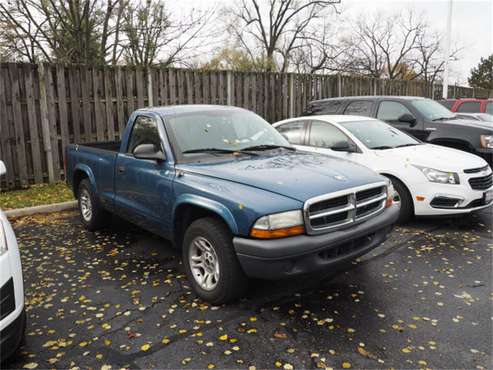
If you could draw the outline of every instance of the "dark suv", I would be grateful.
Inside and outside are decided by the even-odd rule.
[[[419,97],[389,96],[362,96],[358,97],[346,97],[325,99],[310,102],[304,115],[332,115],[336,114],[355,115],[374,117],[386,122],[401,130],[406,132],[423,141],[459,149],[476,154],[484,158],[491,165],[493,161],[493,127],[486,123],[460,118],[437,102],[430,99]]]

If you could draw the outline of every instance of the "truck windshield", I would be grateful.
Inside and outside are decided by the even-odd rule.
[[[372,120],[368,121],[355,121],[340,123],[368,148],[377,150],[390,149],[401,147],[417,145],[422,144],[419,141],[383,122],[376,120]]]
[[[167,120],[175,141],[176,150],[185,155],[191,155],[195,153],[205,153],[217,155],[225,155],[235,153],[261,151],[279,148],[291,148],[290,143],[267,122],[256,114],[245,110],[235,109],[219,109],[215,111],[205,111],[181,114],[172,117]]]
[[[411,103],[419,112],[429,120],[441,120],[452,119],[456,118],[455,114],[453,113],[442,105],[437,102],[430,99],[420,99],[418,100],[413,100]]]

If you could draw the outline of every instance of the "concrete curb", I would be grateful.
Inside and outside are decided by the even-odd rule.
[[[75,209],[77,206],[77,201],[69,201],[60,203],[30,207],[23,208],[10,210],[4,212],[8,218],[15,218],[24,216],[28,216],[38,214],[57,212]]]

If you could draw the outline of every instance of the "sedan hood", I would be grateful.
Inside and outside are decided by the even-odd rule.
[[[387,158],[390,160],[398,158],[405,162],[444,171],[461,172],[465,169],[477,168],[487,166],[486,161],[476,155],[452,148],[429,144],[422,144],[420,145],[384,150],[375,151],[378,156]]]
[[[257,157],[242,157],[216,162],[185,164],[178,165],[176,169],[247,185],[275,193],[303,202],[313,197],[357,186],[383,181],[385,179],[368,168],[351,162],[334,157],[298,151],[294,152],[277,152],[278,154],[270,154],[263,153]]]

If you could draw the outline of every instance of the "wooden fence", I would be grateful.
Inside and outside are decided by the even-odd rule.
[[[253,73],[152,68],[43,65],[5,63],[0,65],[0,159],[6,163],[7,175],[0,179],[0,189],[5,190],[23,187],[34,183],[51,182],[63,179],[63,149],[67,144],[119,139],[129,116],[134,109],[154,105],[193,104],[219,104],[240,106],[256,112],[271,122],[301,114],[310,100],[336,96],[373,95],[407,95],[441,97],[441,86],[414,81],[395,81],[332,75],[286,74],[276,73]],[[454,97],[488,96],[489,92],[462,87],[449,86],[449,96]]]

